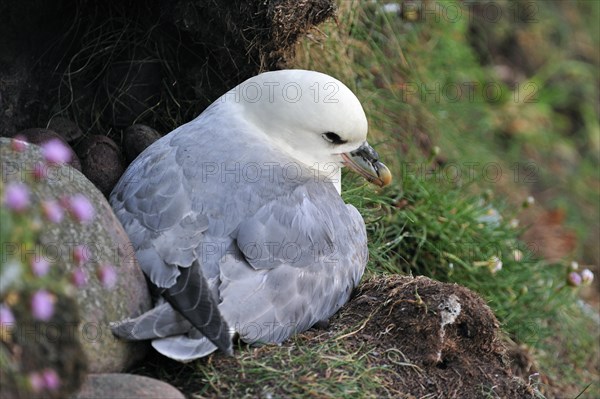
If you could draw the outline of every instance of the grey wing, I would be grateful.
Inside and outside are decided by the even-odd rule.
[[[111,194],[110,201],[112,208],[126,230],[135,249],[140,265],[153,284],[162,288],[173,286],[180,273],[179,267],[189,267],[195,258],[195,250],[208,226],[208,220],[206,216],[193,211],[191,201],[188,195],[182,174],[177,165],[176,153],[163,138],[145,152],[125,173]]]
[[[364,271],[368,256],[366,233],[363,219],[355,208],[345,204],[332,185],[311,180],[299,186],[285,198],[280,198],[265,205],[249,219],[240,224],[237,237],[240,254],[229,254],[222,259],[220,267],[221,279],[220,293],[221,299],[220,309],[230,326],[236,330],[245,342],[281,342],[297,332],[304,331],[319,321],[330,318],[349,298],[352,290],[358,283]]]
[[[231,338],[227,324],[221,316],[215,299],[197,261],[199,247],[204,233],[208,228],[208,218],[197,210],[197,205],[192,202],[184,171],[178,163],[177,148],[171,147],[167,136],[148,149],[123,176],[111,195],[111,205],[128,234],[135,248],[138,261],[153,286],[154,294],[161,294],[171,306],[224,352],[232,353]],[[134,323],[123,324],[112,331],[121,336],[141,336],[140,330],[150,325],[157,331],[157,323],[162,324],[157,332],[176,331],[169,313],[160,313],[165,319],[157,319],[158,313],[141,315]],[[177,328],[184,329],[187,325],[183,323]]]
[[[118,336],[126,340],[134,341],[168,337],[172,335],[186,334],[192,327],[191,323],[186,320],[183,316],[173,309],[171,305],[167,302],[162,301],[149,311],[134,319],[127,319],[110,323],[111,330]]]

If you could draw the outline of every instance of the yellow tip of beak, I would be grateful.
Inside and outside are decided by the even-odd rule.
[[[378,160],[371,162],[358,156],[354,156],[345,153],[341,154],[345,165],[359,174],[368,181],[380,187],[388,186],[392,181],[392,175],[388,167]]]
[[[379,161],[378,165],[378,178],[373,182],[376,184],[380,187],[384,187],[388,185],[392,182],[393,178],[393,177],[388,167]]]

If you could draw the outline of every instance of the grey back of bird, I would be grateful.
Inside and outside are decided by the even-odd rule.
[[[225,349],[223,328],[228,341],[235,334],[248,343],[278,343],[332,316],[347,300],[363,274],[368,255],[364,220],[353,206],[345,204],[330,181],[285,155],[266,140],[261,140],[244,121],[236,117],[224,118],[225,104],[215,103],[196,119],[180,127],[153,144],[132,163],[111,194],[110,203],[133,243],[137,258],[156,295],[155,308],[136,318],[114,323],[113,332],[126,339],[152,339],[153,346],[166,356],[184,361],[204,356],[218,348]],[[178,295],[190,309],[174,309],[180,302],[171,298]],[[206,323],[199,326],[192,315],[201,315]]]

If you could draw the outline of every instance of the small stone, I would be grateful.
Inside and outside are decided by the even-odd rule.
[[[66,118],[62,117],[55,117],[48,123],[48,128],[54,131],[62,137],[66,142],[71,143],[82,137],[82,132],[80,128],[72,121]]]
[[[124,132],[123,147],[127,162],[129,164],[142,152],[153,143],[162,137],[160,133],[151,127],[141,124],[135,124],[128,127]]]
[[[40,128],[31,128],[18,132],[17,135],[20,139],[24,139],[28,142],[40,146],[49,141],[55,139],[59,140],[66,148],[70,155],[68,164],[72,167],[80,171],[82,170],[80,161],[73,150],[63,138],[53,130]]]
[[[105,136],[99,135],[93,135],[87,137],[78,144],[76,148],[81,161],[83,173],[107,198],[121,176],[125,169],[119,148],[114,141]]]
[[[164,382],[147,377],[130,374],[90,374],[79,392],[72,397],[72,399],[98,399],[131,398],[148,399],[152,398],[185,399],[184,395],[174,387]]]

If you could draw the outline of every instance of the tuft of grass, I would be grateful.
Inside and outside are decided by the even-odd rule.
[[[204,392],[199,392],[200,395],[213,394],[220,397],[237,397],[241,391],[250,397],[262,396],[309,397],[331,397],[350,398],[367,392],[374,397],[384,394],[377,368],[370,368],[365,360],[366,354],[351,353],[333,341],[325,341],[315,345],[309,345],[296,339],[295,343],[277,348],[269,347],[242,350],[233,365],[239,367],[239,374],[221,373],[222,362],[217,366],[198,367],[206,383]]]
[[[386,380],[392,377],[391,371],[382,366],[373,365],[369,358],[371,351],[361,346],[350,349],[329,333],[310,331],[299,335],[280,345],[268,345],[257,347],[240,346],[236,351],[236,357],[223,357],[217,354],[193,363],[183,365],[167,360],[170,364],[165,367],[163,358],[156,364],[149,363],[136,373],[149,374],[171,383],[193,398],[217,397],[222,398],[278,397],[301,398],[307,397],[326,398],[350,398],[359,397],[372,398],[397,396],[397,392],[391,392],[392,386]]]

